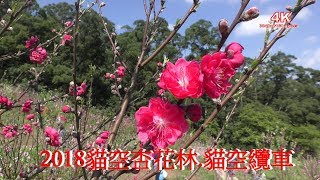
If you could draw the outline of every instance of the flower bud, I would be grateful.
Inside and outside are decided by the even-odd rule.
[[[8,7],[7,14],[12,14],[13,11],[9,8]]]
[[[106,79],[109,79],[111,74],[110,73],[106,73],[105,76]]]
[[[292,6],[288,5],[287,7],[286,5],[286,10],[290,11],[291,12],[292,12],[294,8]]]
[[[9,26],[11,27],[7,27],[9,28],[6,30],[11,31],[13,30],[13,27]]]
[[[26,117],[27,120],[33,120],[35,117],[35,115],[33,114],[28,114]]]
[[[222,35],[226,35],[229,27],[228,26],[228,21],[225,19],[221,19],[218,24],[219,30],[219,31],[221,34]]]
[[[107,3],[103,2],[100,4],[100,7],[104,7],[106,4]]]
[[[259,9],[256,7],[251,7],[251,8],[247,10],[243,15],[242,13],[241,21],[247,21],[257,18],[259,15]]]
[[[62,108],[62,112],[64,113],[68,113],[72,111],[71,110],[70,106],[66,105],[65,104]]]
[[[201,119],[202,115],[202,109],[200,105],[198,104],[192,104],[188,106],[187,106],[185,111],[187,115],[187,116],[190,120],[194,122],[198,122]]]

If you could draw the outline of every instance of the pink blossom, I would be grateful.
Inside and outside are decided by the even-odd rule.
[[[13,106],[13,101],[9,100],[8,99],[6,107],[9,109],[11,109]]]
[[[67,121],[66,117],[65,117],[61,115],[60,114],[57,118],[58,121],[61,121],[66,122]]]
[[[2,136],[3,134],[5,138],[11,138],[16,136],[17,134],[18,136],[18,131],[17,133],[18,127],[16,126],[6,125],[8,126],[3,127],[2,132]]]
[[[117,77],[113,74],[111,74],[110,77],[111,79],[115,79]]]
[[[32,128],[30,124],[24,124],[23,127],[24,131],[26,134],[30,134],[32,132]]]
[[[63,39],[61,41],[61,45],[69,45],[71,42],[73,38],[71,35],[67,34],[66,33],[63,37]]]
[[[188,97],[194,98],[198,98],[202,96],[204,92],[203,83],[203,75],[201,72],[199,64],[195,61],[187,61],[181,58],[177,60],[175,64],[168,62],[166,68],[162,73],[158,86],[171,92],[176,98],[180,99],[184,99]]]
[[[38,36],[32,36],[31,38],[26,41],[25,47],[26,49],[30,49],[36,47],[37,44],[39,40],[37,37]]]
[[[103,146],[106,142],[106,140],[100,137],[98,137],[95,142],[98,146]]]
[[[202,115],[202,109],[200,105],[198,104],[192,104],[187,106],[185,112],[186,110],[186,114],[189,119],[194,122],[198,122],[201,119]]]
[[[87,87],[85,82],[83,82],[79,87],[77,84],[76,89],[76,94],[77,96],[81,96],[85,94]],[[73,91],[74,91],[73,87],[74,89],[74,85],[71,83],[69,87],[69,94],[73,96],[74,95]]]
[[[225,53],[219,52],[218,52],[211,55],[206,55],[202,58],[201,67],[204,74],[204,84],[205,92],[212,98],[218,98],[222,95],[220,94],[225,94],[229,91],[228,90],[232,85],[229,81],[231,77],[233,77],[235,73],[235,71],[231,66],[226,59],[226,57]]]
[[[7,98],[8,97],[2,96],[0,94],[0,105],[3,105],[5,108],[10,109],[13,107],[13,102]]]
[[[6,105],[8,101],[8,98],[4,96],[0,96],[0,104]]]
[[[104,139],[108,139],[109,138],[109,134],[111,134],[107,131],[103,131],[100,136],[100,137]]]
[[[225,49],[226,54],[228,61],[231,66],[231,67],[236,68],[240,67],[244,62],[245,59],[243,55],[242,54],[243,49],[244,49],[240,44],[236,42],[232,42],[232,43],[228,45]]]
[[[69,27],[73,25],[74,24],[70,21],[67,21],[67,23],[66,21],[64,25],[67,27]]]
[[[33,120],[35,117],[35,115],[33,114],[28,114],[26,117],[27,120]]]
[[[159,67],[163,67],[163,64],[160,62],[158,62],[157,65]]]
[[[111,74],[110,73],[106,73],[105,76],[106,80],[107,79],[111,78]]]
[[[31,50],[30,55],[30,61],[33,62],[37,63],[38,64],[42,64],[47,57],[47,53],[45,49],[41,47],[36,47],[35,49]]]
[[[67,105],[64,105],[61,110],[62,110],[63,113],[70,113],[71,111],[71,107]]]
[[[117,73],[119,77],[123,77],[125,74],[125,67],[123,66],[119,66],[117,70]]]
[[[46,127],[44,131],[44,134],[47,138],[47,143],[52,146],[57,147],[59,147],[61,144],[59,134],[57,130],[51,127]]]
[[[98,146],[102,146],[106,144],[108,137],[109,139],[109,134],[111,134],[107,131],[103,131],[100,135],[96,140],[95,142]]]
[[[27,113],[33,108],[31,107],[33,102],[32,100],[26,100],[24,104],[22,106],[22,112]]]
[[[184,117],[184,112],[178,105],[170,104],[170,102],[166,101],[161,98],[151,98],[149,102],[149,107],[141,107],[135,114],[135,118],[137,122],[138,137],[144,145],[149,139],[151,143],[155,148],[165,148],[169,145],[173,145],[178,139],[182,137],[183,134],[187,132],[188,128],[188,124]]]

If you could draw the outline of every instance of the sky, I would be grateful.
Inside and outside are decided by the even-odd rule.
[[[286,36],[278,41],[272,48],[270,52],[273,53],[280,51],[293,55],[297,58],[294,62],[302,66],[320,70],[320,1],[302,10],[298,16],[294,19],[293,24],[297,24],[298,28],[293,28]],[[259,25],[268,23],[273,13],[286,11],[285,8],[288,5],[294,6],[296,0],[251,0],[247,7],[249,8],[254,6],[259,8],[260,14],[258,18],[248,22],[243,22],[237,26],[228,39],[227,44],[234,41],[242,44],[245,49],[243,53],[245,56],[253,58],[258,56],[263,44],[265,32],[265,28],[260,28]],[[221,18],[227,19],[231,24],[240,6],[241,0],[200,0],[201,3],[196,13],[193,13],[179,31],[183,35],[186,28],[200,19],[209,20],[215,27]],[[109,0],[105,1],[106,5],[103,9],[103,15],[116,24],[116,28],[120,31],[123,25],[131,25],[136,19],[145,19],[143,4],[143,0]],[[166,0],[166,8],[161,16],[168,21],[170,29],[175,24],[176,20],[182,18],[192,4],[193,0]],[[37,0],[41,7],[52,3],[67,2],[74,5],[75,0]],[[85,4],[90,4],[93,0],[89,1],[85,0]]]

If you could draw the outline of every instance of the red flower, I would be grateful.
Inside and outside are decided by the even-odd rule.
[[[98,146],[102,146],[106,144],[108,137],[109,139],[109,134],[111,134],[107,131],[103,131],[100,135],[96,140],[95,142]]]
[[[7,98],[8,97],[2,96],[0,94],[0,105],[3,105],[5,108],[10,109],[13,107],[13,102]]]
[[[119,66],[117,70],[118,75],[119,77],[123,77],[125,74],[125,67],[123,66]]]
[[[236,42],[232,42],[232,43],[228,45],[225,49],[226,55],[228,59],[228,61],[232,68],[237,68],[241,66],[244,62],[245,59],[243,55],[242,54],[243,49],[244,49],[240,44]]]
[[[235,71],[230,65],[226,59],[226,57],[225,53],[218,52],[211,55],[206,55],[202,58],[201,67],[204,74],[204,87],[207,94],[212,98],[219,98],[221,94],[225,94],[229,91],[228,90],[232,85],[229,81],[231,77],[233,77],[235,73]]]
[[[7,105],[8,99],[8,98],[4,96],[0,96],[0,104]]]
[[[37,37],[38,36],[32,36],[31,38],[26,41],[25,47],[26,49],[30,49],[35,47],[39,40]]]
[[[76,89],[76,94],[77,96],[81,96],[85,94],[87,87],[85,82],[83,82],[79,87],[77,84]],[[69,94],[73,96],[74,95],[73,90],[74,84],[75,83],[71,82],[69,88]]]
[[[165,89],[171,92],[176,98],[180,99],[184,99],[188,97],[194,98],[198,98],[202,96],[204,92],[203,85],[203,75],[201,72],[199,64],[195,61],[185,61],[187,60],[180,58],[182,59],[178,59],[175,65],[170,62],[168,62],[165,70],[163,71],[158,84],[162,89]]]
[[[18,128],[17,126],[13,126],[9,125],[4,127],[3,126],[2,132],[2,136],[3,134],[5,138],[11,138],[16,136],[17,134],[18,136],[18,131],[17,133]]]
[[[23,129],[26,134],[30,134],[32,132],[32,128],[30,124],[24,124],[23,127]]]
[[[47,53],[45,49],[41,47],[36,47],[35,49],[31,50],[30,55],[30,61],[33,62],[37,63],[38,64],[42,64],[47,57]]]
[[[35,115],[33,114],[28,114],[26,117],[27,120],[33,120],[35,117]]]
[[[44,131],[44,135],[48,138],[46,138],[48,144],[55,147],[59,147],[61,145],[60,138],[59,134],[57,130],[51,127],[46,127]]]
[[[29,100],[26,100],[24,104],[22,106],[22,112],[27,113],[33,108],[31,106],[33,101]]]
[[[61,110],[62,110],[63,113],[67,113],[71,112],[71,110],[70,106],[66,105],[64,105]]]
[[[9,110],[10,109],[13,107],[13,101],[9,100],[8,99],[6,106]]]
[[[111,78],[111,74],[110,73],[106,73],[105,76],[106,80],[107,79]]]
[[[192,104],[186,107],[186,112],[187,116],[190,120],[194,122],[198,122],[201,119],[202,115],[202,109],[200,105],[198,104]]]
[[[188,124],[184,117],[184,112],[180,107],[162,99],[163,98],[152,98],[149,102],[149,107],[141,107],[135,114],[135,118],[137,122],[138,137],[144,145],[149,139],[151,143],[155,148],[165,148],[169,145],[174,145],[177,139],[181,138],[183,134],[187,132],[188,128]]]
[[[62,37],[64,38],[61,40],[61,45],[69,45],[71,42],[73,37],[70,35],[66,34]]]
[[[69,27],[74,24],[70,21],[68,21],[63,24],[67,27]]]

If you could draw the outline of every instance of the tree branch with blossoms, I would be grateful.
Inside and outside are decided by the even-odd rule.
[[[109,143],[112,144],[115,139],[116,134],[119,128],[127,108],[130,102],[131,94],[136,83],[138,73],[139,73],[140,69],[151,61],[155,56],[159,54],[162,49],[167,45],[178,31],[180,28],[186,21],[192,13],[196,12],[197,7],[199,6],[199,2],[197,0],[188,11],[184,17],[176,24],[174,29],[171,33],[163,43],[145,60],[144,59],[146,47],[147,32],[148,24],[150,16],[150,13],[152,10],[150,7],[149,11],[146,11],[147,16],[146,21],[147,19],[146,24],[144,32],[144,38],[142,46],[142,50],[141,55],[140,55],[131,80],[131,84],[121,104],[120,112],[117,116],[116,122],[114,124],[111,135],[110,136]],[[155,3],[155,0],[150,2]],[[146,2],[144,2],[145,6],[146,8]],[[154,5],[151,5],[153,9]]]
[[[290,17],[290,21],[285,23],[285,24],[278,32],[268,44],[264,48],[261,52],[259,56],[253,63],[250,68],[242,77],[232,88],[226,95],[223,99],[219,105],[210,115],[204,122],[198,130],[194,133],[192,137],[188,139],[186,143],[183,144],[181,148],[184,149],[188,148],[200,135],[208,126],[214,119],[217,115],[232,97],[251,75],[255,70],[263,61],[265,56],[270,49],[279,39],[283,37],[288,29],[286,25],[292,22],[292,21],[300,11],[300,10],[309,5],[310,5],[316,2],[312,0],[301,1],[301,3],[297,3],[295,8]],[[230,56],[232,57],[240,58],[235,56],[237,53],[242,52],[242,47],[236,46],[232,46],[232,44],[226,47],[226,54],[219,52],[216,53],[211,56],[206,55],[202,58],[201,67],[203,63],[205,65],[203,68],[204,74],[209,73],[210,75],[210,65],[212,67],[217,66],[217,63],[211,64],[214,61],[221,61],[220,58],[227,57],[228,59],[228,53],[234,56]],[[142,179],[148,179],[160,172],[156,171],[152,171],[145,175]],[[140,129],[141,132],[146,133],[147,137],[149,132],[143,129]],[[227,72],[225,75],[229,76],[228,79],[233,76]],[[211,97],[215,98],[215,94],[208,94]],[[231,61],[231,66],[238,64]],[[143,120],[140,118],[136,118],[138,122],[139,127],[139,121]],[[167,146],[160,146],[161,149]],[[228,52],[229,49],[234,52]],[[235,60],[241,61],[241,58]],[[178,156],[174,156],[172,158],[174,159]],[[154,141],[153,144],[157,146]],[[139,114],[137,111],[136,115]],[[228,86],[230,86],[226,84]]]

